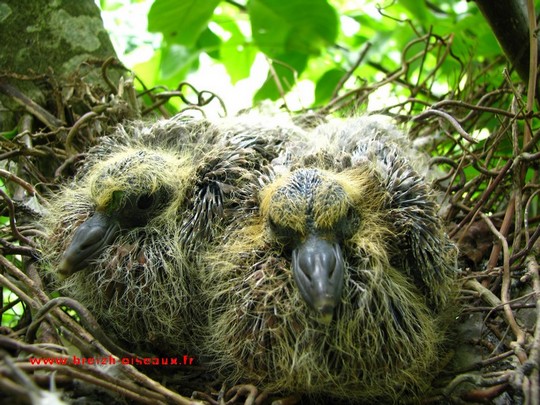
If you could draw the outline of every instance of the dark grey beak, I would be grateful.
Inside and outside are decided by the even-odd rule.
[[[105,249],[109,245],[113,242],[119,229],[119,225],[108,216],[102,213],[96,212],[94,215],[78,227],[73,236],[71,243],[65,251],[59,266],[59,272],[62,276],[66,277],[87,267],[90,261],[98,257]]]
[[[311,308],[317,312],[319,321],[325,324],[329,324],[332,319],[334,310],[338,305],[341,299],[344,281],[344,261],[342,255],[340,246],[336,243],[332,243],[315,236],[311,236],[297,248],[293,250],[292,257],[293,274],[296,282],[304,299]]]

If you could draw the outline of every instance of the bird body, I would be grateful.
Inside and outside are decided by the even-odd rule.
[[[456,249],[444,233],[431,192],[411,163],[403,135],[376,116],[320,125],[311,131],[298,131],[283,144],[283,152],[270,164],[273,175],[252,185],[250,197],[240,204],[248,208],[237,210],[237,219],[230,224],[204,258],[205,271],[202,285],[210,315],[204,351],[212,357],[226,380],[250,382],[269,391],[362,400],[383,397],[394,399],[405,392],[418,392],[426,387],[444,337],[445,311],[452,296]]]
[[[203,320],[197,298],[200,294],[197,267],[200,251],[227,222],[224,212],[234,207],[234,197],[251,172],[277,155],[280,138],[285,138],[289,129],[262,122],[254,123],[248,118],[214,123],[204,119],[180,116],[174,119],[159,121],[153,124],[138,122],[120,128],[109,138],[103,139],[89,154],[76,179],[50,199],[49,209],[42,222],[48,235],[43,244],[45,266],[56,280],[55,286],[61,293],[76,299],[91,310],[108,332],[132,352],[151,352],[173,356],[191,349],[194,324]],[[267,135],[264,149],[252,132],[255,127],[255,134],[267,131],[279,136],[272,142]]]
[[[404,392],[419,392],[426,386],[443,338],[455,269],[455,249],[444,232],[431,191],[418,170],[422,168],[402,133],[376,116],[301,127],[281,118],[243,117],[214,121],[181,117],[152,124],[134,123],[101,142],[90,154],[78,177],[52,200],[43,224],[49,235],[43,245],[46,267],[57,277],[57,289],[86,305],[127,350],[176,355],[180,351],[198,354],[229,383],[248,382],[269,391],[362,400],[378,397],[395,399]]]
[[[166,350],[184,350],[187,339],[184,321],[193,291],[186,282],[190,275],[189,260],[179,244],[181,237],[176,216],[184,203],[185,190],[194,175],[193,166],[187,156],[139,146],[120,148],[111,155],[95,162],[82,179],[64,190],[53,202],[46,220],[51,233],[45,248],[51,269],[59,278],[58,285],[61,292],[78,300],[94,312],[107,331],[128,344],[133,351],[145,347],[161,347]]]

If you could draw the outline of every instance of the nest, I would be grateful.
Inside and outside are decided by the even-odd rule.
[[[415,99],[379,111],[407,124],[411,138],[436,157],[429,163],[441,173],[433,181],[442,198],[441,215],[448,226],[448,233],[460,249],[459,303],[460,313],[446,345],[448,352],[438,356],[448,360],[430,383],[430,388],[422,399],[426,403],[473,403],[495,401],[535,403],[540,396],[540,284],[538,254],[540,236],[538,158],[539,130],[533,125],[538,114],[515,111],[514,105],[522,100],[519,87],[505,83],[500,88],[486,94],[482,89],[431,104],[420,113],[413,113],[419,104]],[[93,314],[73,299],[53,296],[39,269],[42,254],[34,240],[43,231],[36,226],[44,195],[57,191],[60,184],[76,174],[88,150],[117,123],[129,118],[154,114],[172,93],[161,95],[148,91],[155,103],[145,111],[119,97],[102,105],[97,96],[91,108],[100,113],[73,114],[73,121],[62,127],[52,121],[34,131],[29,125],[11,139],[3,138],[0,175],[5,186],[0,188],[2,221],[0,231],[0,285],[2,289],[2,328],[0,332],[0,391],[14,403],[35,401],[39,398],[87,399],[99,402],[174,403],[246,403],[263,402],[279,395],[250,384],[228,387],[208,379],[204,363],[184,352],[171,365],[156,357],[140,358],[118,347],[100,327]],[[385,81],[337,97],[320,111],[321,115],[350,109],[361,104]],[[491,134],[479,141],[474,132],[495,120],[499,122]],[[300,396],[282,399],[282,403],[302,401]],[[132,101],[133,91],[128,84],[124,92]],[[184,85],[173,96],[183,95]],[[53,111],[40,118],[46,121]]]

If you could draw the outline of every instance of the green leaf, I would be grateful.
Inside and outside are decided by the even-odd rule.
[[[194,46],[197,40],[207,25],[216,7],[219,3],[219,0],[184,0],[180,1],[174,0],[155,0],[148,14],[148,30],[151,32],[162,32],[167,43],[175,43],[187,46]]]
[[[157,49],[151,58],[141,63],[135,65],[133,68],[136,73],[138,77],[146,86],[151,87],[158,83],[160,62],[162,54],[162,49]],[[140,84],[139,81],[135,81],[138,90],[144,90],[143,87],[139,88]]]
[[[236,23],[230,17],[217,22],[221,27],[231,35],[222,45],[220,51],[221,61],[224,65],[230,77],[233,84],[240,80],[249,76],[251,68],[257,54],[257,50],[253,43],[246,38]]]
[[[196,47],[200,50],[204,50],[209,56],[215,59],[220,59],[220,47],[222,42],[220,38],[207,27],[201,34],[196,43]]]
[[[240,45],[236,45],[229,43],[225,43],[222,48],[221,54],[222,56],[221,60],[225,67],[230,77],[233,84],[242,79],[249,77],[252,66],[257,54],[257,50],[252,44]]]
[[[100,0],[100,9],[110,11],[117,10],[124,6],[123,2],[121,1],[114,1]]]
[[[346,73],[343,69],[331,69],[324,73],[318,81],[317,81],[315,89],[315,105],[321,105],[330,100],[331,97],[337,85]]]
[[[14,138],[18,133],[18,129],[16,128],[13,129],[13,130],[5,132],[0,132],[0,137],[2,137],[8,140],[10,140]]]
[[[430,13],[426,5],[425,1],[420,0],[399,0],[399,3],[403,5],[410,13],[413,21],[418,21],[424,23],[429,19]]]
[[[164,79],[168,79],[172,77],[178,77],[180,80],[187,75],[187,74],[198,59],[200,52],[181,45],[173,44],[163,49],[160,69],[161,77]]]
[[[282,54],[292,52],[313,55],[319,54],[321,48],[333,44],[337,36],[339,21],[335,9],[324,0],[251,0],[248,5],[248,11],[250,16],[253,38],[261,50],[269,56],[275,58]]]
[[[273,72],[269,72],[268,76],[262,87],[258,90],[254,96],[254,102],[257,103],[266,99],[275,100],[279,99],[283,95],[290,91],[296,82],[298,76],[305,68],[307,64],[308,56],[300,53],[290,53],[281,56],[272,62],[272,68]],[[276,81],[276,79],[279,83],[279,87]]]
[[[155,52],[151,59],[139,64],[135,65],[134,69],[142,82],[148,87],[159,85],[167,86],[170,88],[175,88],[179,82],[183,80],[189,72],[197,66],[200,51],[174,44],[172,45],[162,44],[162,47]],[[138,87],[139,91],[143,89]]]

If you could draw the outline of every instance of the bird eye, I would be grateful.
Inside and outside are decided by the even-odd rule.
[[[275,231],[278,227],[278,226],[274,220],[270,217],[269,216],[268,223],[269,225],[272,230]]]
[[[150,194],[143,194],[137,198],[136,205],[138,209],[142,210],[146,210],[152,207],[155,201],[155,199],[154,195]]]
[[[293,247],[297,242],[300,238],[298,232],[292,228],[278,223],[269,216],[268,223],[269,227],[274,237],[279,243],[289,247]]]
[[[341,239],[348,239],[352,237],[356,232],[360,224],[361,219],[359,214],[357,210],[350,206],[345,216],[340,220],[338,224],[338,228]]]
[[[134,194],[125,196],[125,199],[122,206],[116,210],[120,224],[126,228],[141,227],[146,225],[152,218],[160,213],[170,202],[172,194],[169,190],[163,187],[151,193]]]

